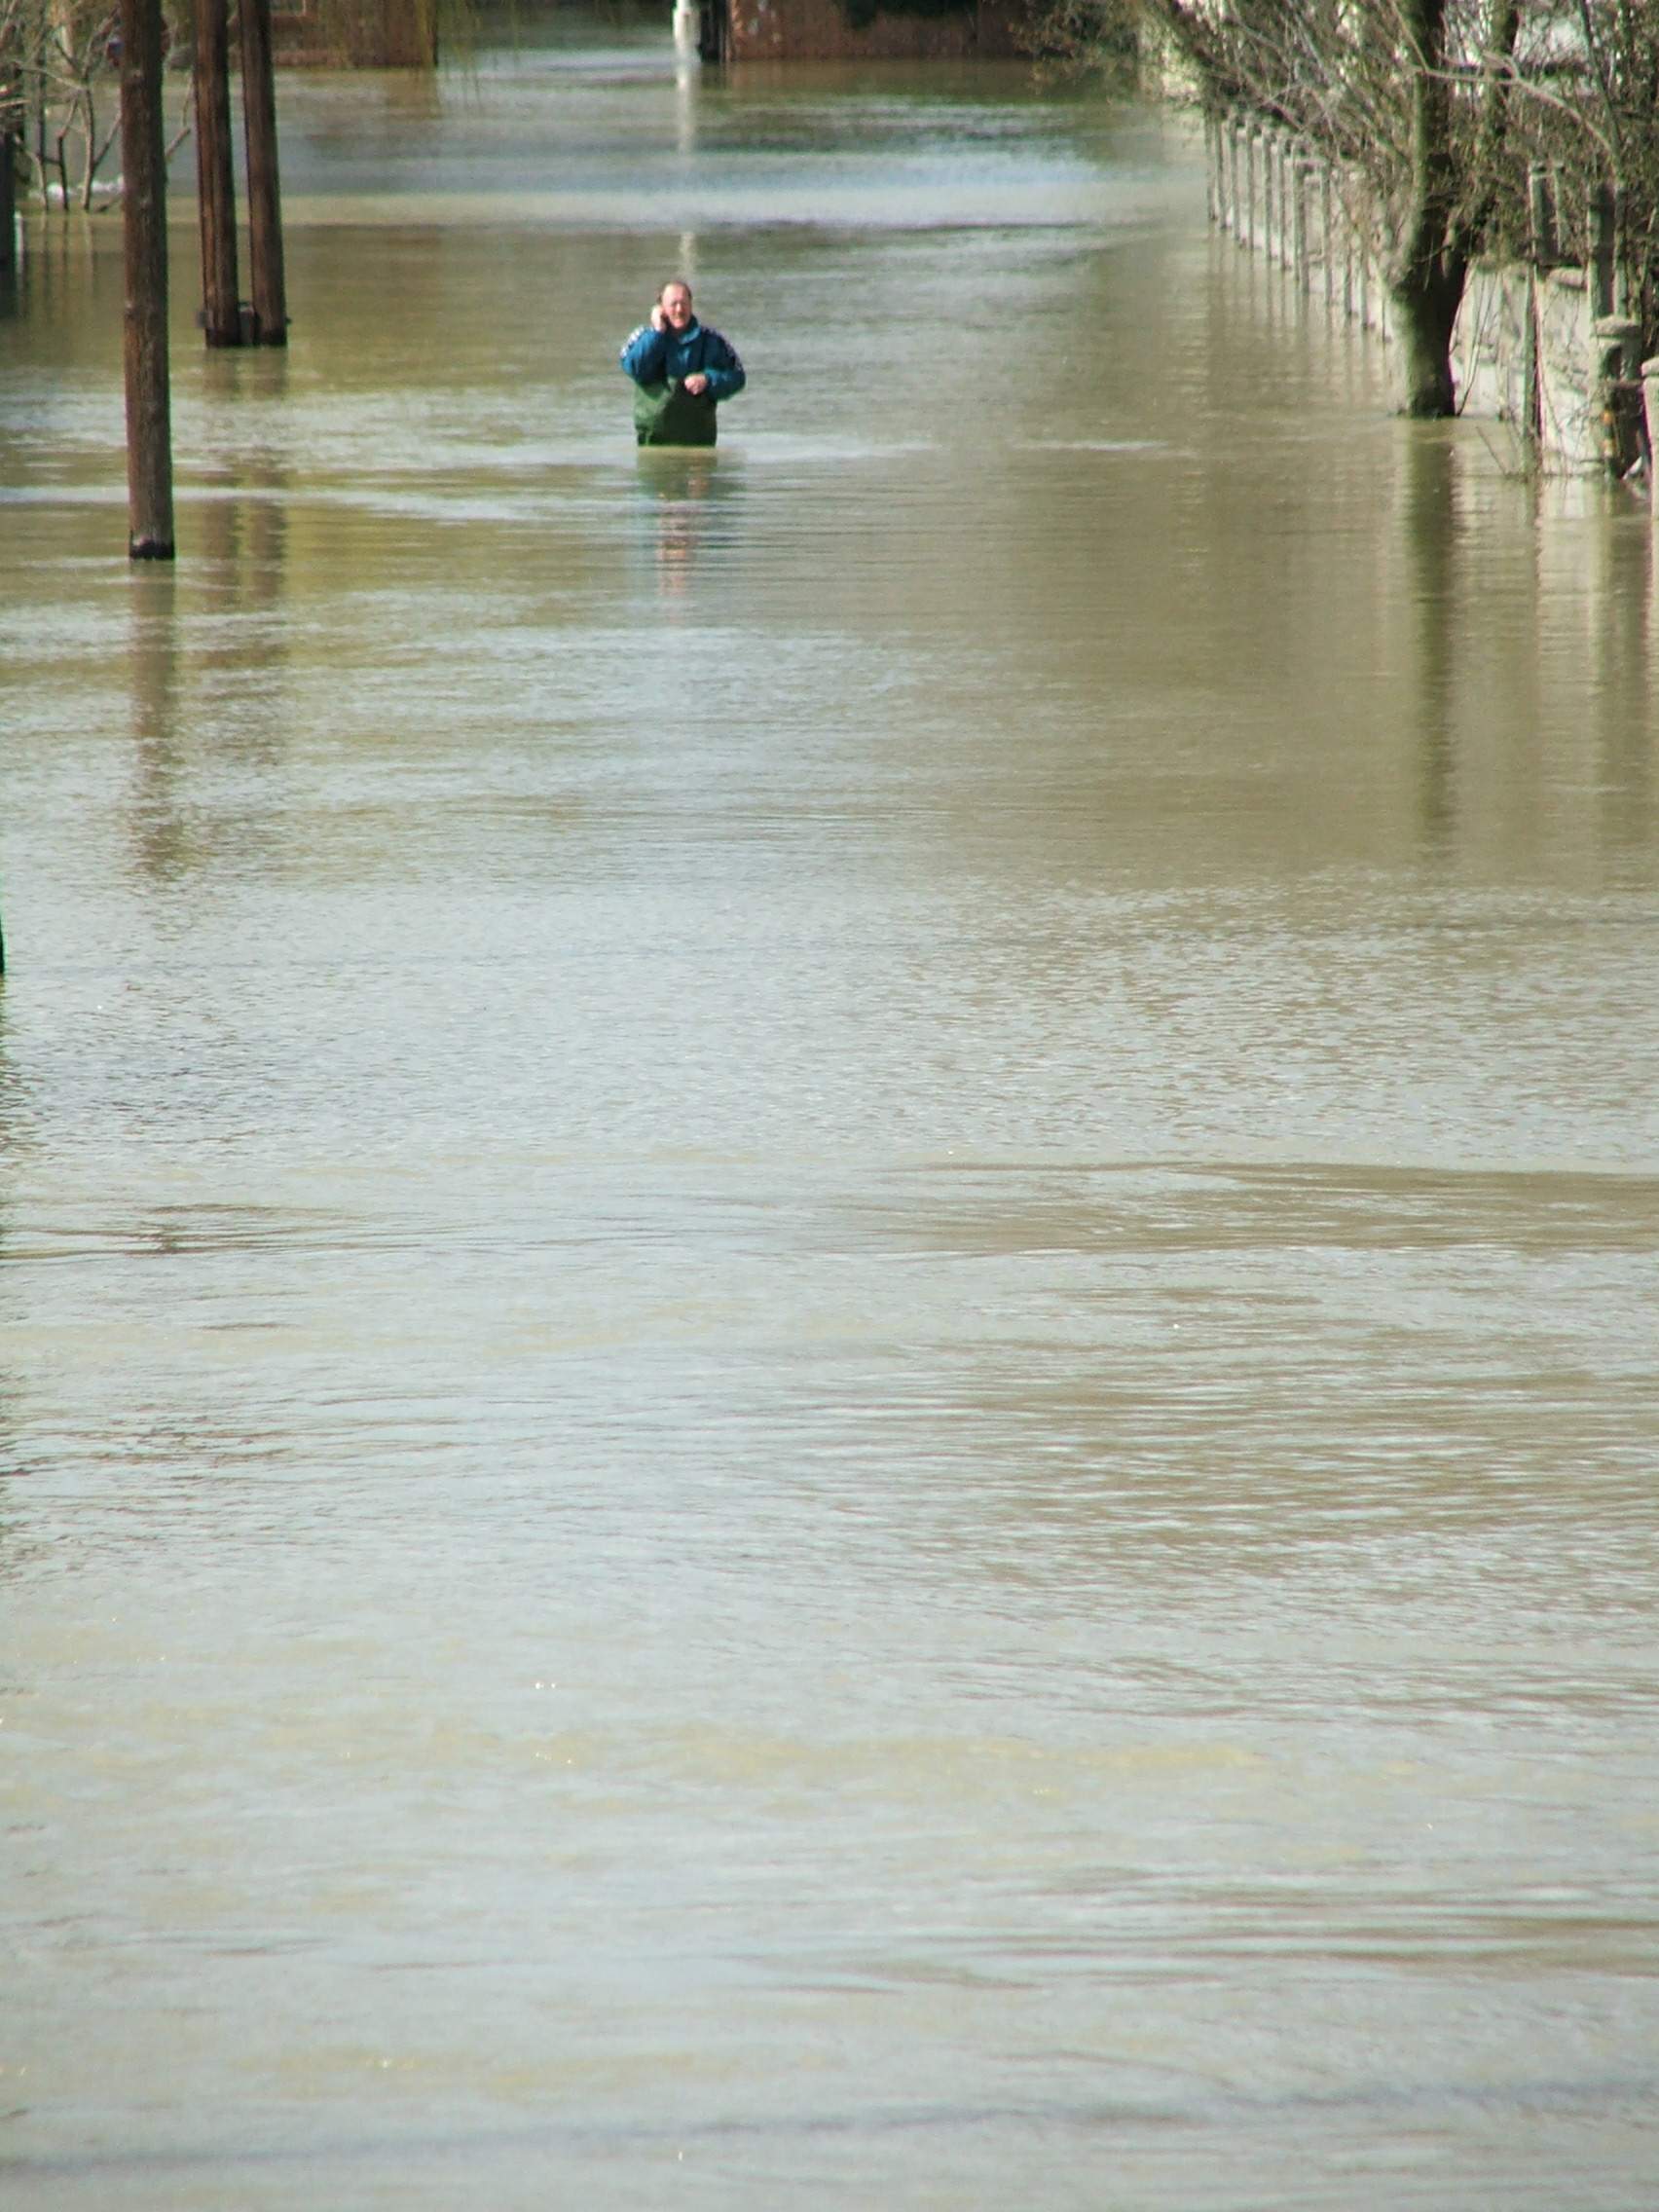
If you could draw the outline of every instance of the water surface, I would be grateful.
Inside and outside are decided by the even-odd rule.
[[[616,27],[416,81],[283,82],[292,350],[206,357],[191,326],[189,204],[174,229],[177,571],[125,563],[118,233],[40,230],[0,340],[0,852],[12,970],[0,1005],[0,1546],[7,1806],[0,2146],[9,2202],[64,2208],[639,2205],[1639,2208],[1659,2184],[1659,1704],[1654,1676],[1659,890],[1652,525],[1626,495],[1526,481],[1495,429],[1393,421],[1384,355],[1206,230],[1193,139],[1176,122],[1012,70],[694,72]],[[677,271],[750,365],[715,456],[636,455],[614,350]]]

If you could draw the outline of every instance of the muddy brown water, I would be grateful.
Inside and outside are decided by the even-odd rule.
[[[857,2206],[1637,2208],[1659,2185],[1659,1704],[1654,1669],[1659,1034],[1654,535],[1634,497],[1528,482],[1494,428],[1394,422],[1383,355],[1206,229],[1198,150],[1178,122],[1014,70],[681,72],[660,36],[598,27],[443,79],[283,82],[292,350],[206,358],[191,331],[189,203],[174,228],[180,561],[171,574],[126,565],[116,231],[42,230],[0,333],[0,860],[12,971],[0,1001],[0,1755],[6,1774],[0,2155],[8,2203],[37,2207]],[[714,457],[635,454],[615,347],[677,271],[751,369]]]

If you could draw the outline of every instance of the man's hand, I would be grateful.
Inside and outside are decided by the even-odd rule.
[[[659,334],[665,329],[665,323],[660,299],[651,309],[649,320],[651,328]]]
[[[708,389],[708,377],[701,373],[694,373],[683,380],[683,388],[688,394],[699,395]]]

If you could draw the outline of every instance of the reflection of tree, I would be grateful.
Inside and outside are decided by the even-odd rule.
[[[132,731],[137,783],[135,832],[139,863],[145,873],[161,881],[178,877],[187,867],[187,832],[176,792],[179,764],[177,748],[179,653],[173,576],[169,571],[146,577],[133,607],[129,668]]]
[[[1594,695],[1601,703],[1603,752],[1597,770],[1604,810],[1603,840],[1608,849],[1641,856],[1652,851],[1655,792],[1653,633],[1659,575],[1650,522],[1639,515],[1603,531],[1600,540],[1601,560]]]
[[[1425,846],[1444,856],[1455,834],[1456,770],[1453,729],[1453,695],[1457,660],[1457,615],[1458,523],[1455,486],[1456,454],[1444,437],[1431,431],[1405,436],[1401,510],[1404,562],[1413,633],[1417,725],[1419,732],[1419,824]]]

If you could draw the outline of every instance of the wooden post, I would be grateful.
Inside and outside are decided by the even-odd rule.
[[[1370,207],[1368,199],[1357,211],[1354,224],[1355,300],[1355,317],[1363,329],[1370,325],[1370,256],[1365,219]]]
[[[1237,227],[1237,146],[1235,119],[1230,114],[1223,116],[1221,126],[1224,167],[1224,227],[1235,234]]]
[[[167,283],[165,148],[162,92],[163,30],[161,0],[121,0],[121,117],[125,263],[125,368],[130,559],[171,560],[174,556],[167,331]]]
[[[271,0],[240,0],[244,122],[246,140],[250,262],[254,334],[259,344],[276,347],[287,345],[287,322],[271,23]]]
[[[1296,164],[1293,230],[1294,255],[1299,287],[1305,294],[1311,290],[1311,276],[1309,236],[1309,188],[1314,172],[1311,162],[1299,159]]]
[[[1275,132],[1264,132],[1263,153],[1263,168],[1264,184],[1262,248],[1271,262],[1274,254],[1278,216],[1278,145]]]
[[[238,268],[236,204],[229,84],[228,0],[195,0],[195,104],[204,337],[208,348],[239,346],[242,338]]]
[[[1293,272],[1295,264],[1295,221],[1296,155],[1294,146],[1281,135],[1276,141],[1278,162],[1278,199],[1279,212],[1277,245],[1277,257],[1281,267]]]
[[[11,130],[0,130],[0,274],[10,274],[17,267],[17,231],[15,187],[18,139]]]

